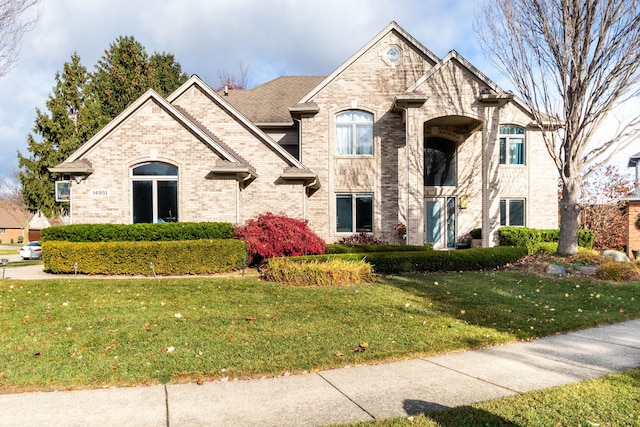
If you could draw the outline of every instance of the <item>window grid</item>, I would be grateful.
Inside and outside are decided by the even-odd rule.
[[[525,199],[500,199],[500,226],[518,226],[522,227],[525,226]]]
[[[373,193],[354,193],[352,194],[336,194],[336,232],[341,233],[368,232],[373,232]]]
[[[525,164],[525,131],[522,127],[511,125],[501,125],[499,130],[500,136],[499,140],[500,144],[500,164],[523,165]]]
[[[349,110],[336,115],[336,154],[343,156],[357,155],[358,156],[373,156],[373,114],[364,111],[356,110]]]

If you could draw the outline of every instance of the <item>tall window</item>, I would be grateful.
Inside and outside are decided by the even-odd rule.
[[[505,164],[524,165],[525,161],[524,155],[525,145],[525,130],[521,127],[510,125],[502,125],[500,128],[500,164]]]
[[[173,222],[178,221],[178,205],[177,200],[178,168],[169,164],[157,162],[151,162],[132,169],[133,219],[133,223],[150,223]]]
[[[336,212],[337,232],[372,232],[373,210],[373,194],[336,194]]]
[[[425,138],[424,149],[424,186],[457,186],[456,156],[456,142],[442,138],[430,138]]]
[[[354,110],[350,110],[336,115],[336,155],[373,155],[373,114],[364,111]]]
[[[500,226],[525,226],[525,201],[522,199],[500,199]]]

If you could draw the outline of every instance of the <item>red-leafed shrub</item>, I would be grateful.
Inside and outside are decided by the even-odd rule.
[[[326,246],[325,241],[308,228],[308,221],[295,219],[270,213],[264,213],[254,219],[248,220],[244,226],[235,227],[235,237],[246,241],[250,265],[260,265],[270,258],[285,256],[293,256],[323,254]]]

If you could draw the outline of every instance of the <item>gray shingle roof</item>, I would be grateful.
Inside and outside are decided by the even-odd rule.
[[[252,122],[258,124],[293,124],[288,107],[293,107],[311,90],[324,80],[325,76],[283,76],[270,81],[252,89],[242,90],[232,90],[225,96],[223,91],[218,92],[224,99]]]

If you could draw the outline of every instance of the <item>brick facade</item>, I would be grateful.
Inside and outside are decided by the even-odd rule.
[[[454,230],[456,236],[482,226],[484,245],[493,245],[499,222],[500,198],[525,199],[525,226],[544,228],[557,228],[557,184],[555,167],[527,111],[453,51],[441,61],[393,22],[319,85],[314,87],[297,105],[311,106],[304,114],[292,113],[291,125],[254,124],[246,118],[251,114],[215,93],[195,76],[164,101],[155,93],[147,93],[66,161],[69,165],[83,159],[91,164],[91,173],[81,183],[72,182],[72,214],[74,223],[130,223],[132,219],[131,169],[138,165],[156,160],[177,166],[179,221],[223,221],[238,223],[267,211],[309,220],[310,227],[330,243],[351,234],[336,232],[336,193],[373,193],[373,234],[388,242],[401,243],[394,229],[397,223],[407,224],[407,244],[424,244],[426,236],[425,201],[430,200],[455,201]],[[373,115],[373,156],[336,156],[336,115],[347,110],[363,110]],[[424,187],[424,144],[426,138],[443,138],[456,143],[457,184],[450,187]],[[498,129],[501,124],[519,125],[525,129],[525,165],[499,165]],[[214,174],[219,161],[252,171],[253,175]],[[268,134],[289,145],[299,137],[299,159],[287,153]],[[292,171],[318,179],[283,179],[283,171]],[[386,55],[392,47],[401,53],[399,60]]]

